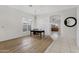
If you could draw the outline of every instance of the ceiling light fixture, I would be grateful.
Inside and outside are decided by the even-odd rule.
[[[36,10],[35,8],[34,13],[34,19],[36,20],[37,19]]]
[[[36,7],[35,9],[33,5],[29,5],[29,7],[33,9],[34,15],[34,23],[36,28],[38,26],[36,25],[37,23],[37,12]]]

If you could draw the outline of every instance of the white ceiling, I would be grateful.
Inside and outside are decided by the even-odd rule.
[[[19,10],[23,11],[27,13],[33,14],[34,16],[35,12],[36,9],[36,13],[37,15],[50,13],[53,12],[58,11],[69,8],[78,7],[75,5],[76,6],[72,5],[32,5],[32,7],[31,7],[28,5],[12,5],[10,6],[9,4],[9,7],[15,8]]]

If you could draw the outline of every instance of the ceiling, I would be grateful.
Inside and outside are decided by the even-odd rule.
[[[65,9],[76,7],[78,6],[74,5],[9,5],[9,7],[16,8],[17,9],[25,12],[33,15],[37,14],[38,15],[45,14],[58,11]]]

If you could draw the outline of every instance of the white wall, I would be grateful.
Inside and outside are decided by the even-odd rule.
[[[77,9],[77,45],[79,48],[79,6]]]
[[[76,41],[76,31],[77,27],[76,26],[72,27],[68,27],[64,25],[64,20],[68,17],[75,17],[76,19],[76,8],[71,8],[69,9],[63,10],[58,13],[60,16],[61,14],[61,33],[62,37],[66,38],[67,36],[67,39],[75,39]]]
[[[70,39],[76,39],[76,26],[71,28],[65,26],[64,23],[65,18],[70,17],[76,17],[76,8],[71,8],[67,9],[56,12],[50,14],[46,14],[38,16],[37,23],[37,27],[40,28],[40,25],[44,30],[45,28],[46,34],[47,35],[51,35],[50,28],[50,22],[49,24],[50,20],[50,16],[54,15],[58,15],[61,16],[61,21],[60,19],[61,23],[61,28],[60,26],[61,30],[61,34],[63,38],[64,36],[66,39],[66,37]]]
[[[28,32],[24,33],[23,34],[22,27],[22,19],[23,17],[27,18],[27,19],[32,17],[32,16],[21,11],[13,8],[11,8],[7,6],[0,6],[0,41],[2,41],[14,38],[20,37],[28,34],[26,33]]]

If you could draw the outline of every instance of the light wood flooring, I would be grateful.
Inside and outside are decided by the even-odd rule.
[[[46,36],[42,38],[38,37],[33,37],[35,36],[31,37],[29,36],[27,37],[23,37],[14,39],[1,42],[0,43],[0,53],[43,53],[49,46],[53,41],[53,40],[50,36]]]

